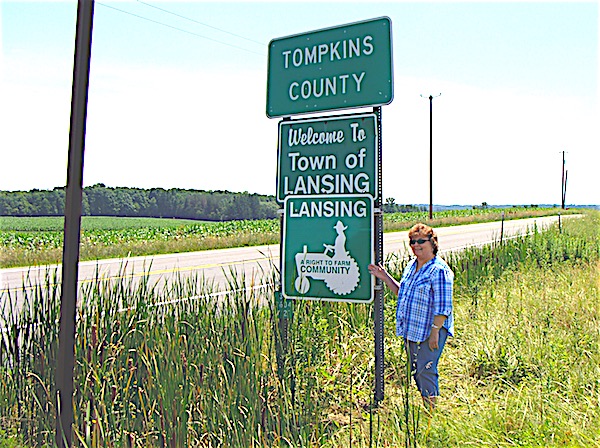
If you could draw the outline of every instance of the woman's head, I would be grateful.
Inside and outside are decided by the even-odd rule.
[[[434,255],[436,255],[438,251],[438,242],[437,235],[433,228],[429,226],[422,223],[417,223],[409,230],[408,235],[410,240],[427,239],[431,243]]]

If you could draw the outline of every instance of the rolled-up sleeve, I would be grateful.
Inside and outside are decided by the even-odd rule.
[[[443,269],[437,269],[432,282],[434,303],[433,304],[433,309],[434,315],[439,315],[450,316],[453,308],[452,300],[453,292],[453,284],[454,276],[451,270],[442,268]]]

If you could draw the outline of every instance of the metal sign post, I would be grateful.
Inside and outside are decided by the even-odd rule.
[[[375,384],[374,401],[377,406],[384,398],[384,293],[383,282],[377,278],[377,283],[375,287],[374,310],[374,335],[375,357]],[[383,220],[382,197],[382,186],[380,181],[378,187],[378,193],[375,206],[375,262],[378,264],[383,262]],[[381,106],[374,109],[377,115],[378,141],[378,178],[381,179],[382,155],[381,130]]]
[[[75,320],[81,220],[83,167],[88,92],[94,5],[94,0],[79,0],[77,12],[77,24],[72,93],[68,165],[65,209],[61,307],[58,353],[56,368],[57,414],[55,441],[59,448],[72,447],[73,401],[73,372],[75,360],[74,348],[75,342]]]

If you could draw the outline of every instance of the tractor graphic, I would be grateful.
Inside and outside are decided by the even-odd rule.
[[[335,294],[346,295],[355,290],[359,283],[360,273],[358,265],[345,248],[346,240],[345,231],[348,227],[338,220],[334,228],[338,234],[333,245],[323,244],[325,250],[321,253],[308,253],[306,244],[302,252],[295,255],[297,277],[294,283],[295,288],[299,293],[304,294],[310,289],[310,279],[324,281],[326,286]]]

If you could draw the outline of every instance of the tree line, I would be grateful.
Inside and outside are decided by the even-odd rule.
[[[382,205],[382,210],[383,208],[384,213],[400,213],[419,212],[423,212],[427,210],[427,208],[423,206],[417,206],[409,204],[404,205],[400,204],[397,204],[395,198],[389,196]]]
[[[273,196],[225,191],[213,191],[157,188],[147,189],[119,187],[108,187],[103,184],[97,184],[83,189],[82,206],[82,215],[94,216],[145,217],[174,218],[218,221],[267,219],[276,217],[278,206]],[[8,191],[0,191],[0,216],[57,216],[64,215],[65,197],[65,187],[57,187],[52,190]]]

